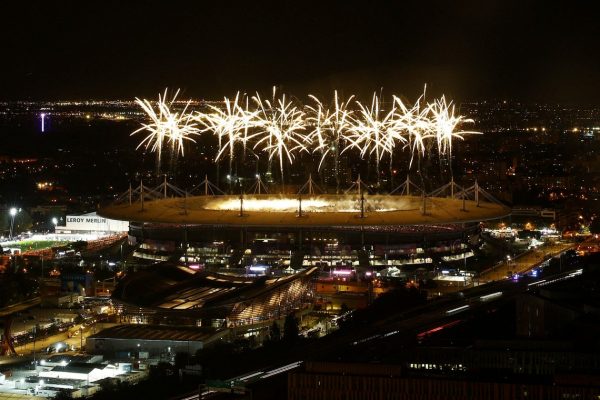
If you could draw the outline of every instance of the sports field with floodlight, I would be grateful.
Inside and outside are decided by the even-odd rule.
[[[167,223],[214,226],[299,227],[346,227],[379,226],[425,225],[473,223],[503,218],[510,214],[511,210],[499,204],[452,198],[430,197],[424,199],[418,196],[364,195],[364,200],[357,195],[326,195],[295,197],[280,195],[252,195],[248,196],[222,195],[220,196],[198,196],[183,198],[166,198],[128,204],[113,204],[100,209],[99,214],[107,218],[140,222]]]

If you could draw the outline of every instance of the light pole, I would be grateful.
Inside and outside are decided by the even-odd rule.
[[[15,217],[19,210],[16,209],[18,208],[13,207],[11,209],[10,207],[9,213],[11,217],[10,231],[9,235],[9,239],[13,240],[12,239],[13,237],[13,233],[14,223]]]
[[[38,325],[36,324],[33,329],[33,361],[34,371],[36,368],[36,357],[35,350],[36,352],[35,346],[36,348],[37,327]]]

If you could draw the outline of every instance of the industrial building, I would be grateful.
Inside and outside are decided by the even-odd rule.
[[[91,354],[101,354],[127,357],[134,354],[141,358],[153,358],[180,353],[194,354],[205,346],[219,340],[227,334],[227,330],[217,330],[209,328],[196,328],[188,327],[180,328],[163,326],[141,325],[120,325],[106,329],[87,338],[86,345],[86,351]]]

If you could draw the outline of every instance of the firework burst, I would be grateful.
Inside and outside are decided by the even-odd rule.
[[[233,161],[239,148],[257,150],[257,172],[260,151],[267,155],[270,172],[272,160],[278,160],[282,183],[284,183],[284,164],[293,164],[297,155],[303,151],[319,154],[317,171],[321,171],[326,160],[331,157],[334,161],[336,180],[339,189],[338,165],[340,154],[355,149],[362,159],[375,159],[378,184],[380,179],[379,164],[385,157],[389,158],[391,174],[393,161],[403,149],[410,154],[407,159],[409,169],[417,156],[419,160],[435,148],[439,156],[450,159],[452,154],[452,143],[455,139],[464,140],[465,135],[481,133],[461,129],[462,124],[474,122],[455,113],[455,106],[444,97],[425,103],[425,91],[412,106],[394,95],[392,102],[385,106],[380,96],[373,94],[370,104],[365,105],[351,96],[344,101],[335,90],[333,100],[328,106],[315,96],[310,95],[310,104],[305,108],[284,95],[279,95],[274,87],[272,97],[264,99],[258,94],[251,99],[237,91],[234,98],[225,97],[221,106],[208,105],[208,112],[187,112],[190,102],[177,104],[179,111],[173,111],[179,91],[170,99],[166,89],[156,103],[136,98],[137,103],[150,119],[131,135],[144,131],[148,133],[138,146],[156,153],[159,167],[163,148],[168,142],[172,154],[184,154],[184,141],[194,141],[193,136],[203,131],[211,131],[217,137],[218,147],[214,159],[217,164],[224,158],[229,158],[229,170],[231,175]]]
[[[314,152],[319,151],[321,154],[318,170],[320,170],[325,159],[330,153],[334,153],[336,161],[336,171],[337,169],[337,160],[339,153],[340,142],[351,127],[352,110],[348,108],[354,96],[351,96],[345,101],[340,100],[337,90],[334,92],[333,107],[331,110],[323,105],[321,101],[316,97],[312,95],[308,95],[314,102],[315,106],[307,106],[308,111],[307,123],[313,128],[309,135],[311,143],[316,145],[313,149]]]
[[[396,110],[394,105],[386,112],[383,110],[381,98],[374,92],[370,106],[365,106],[361,103],[357,101],[356,103],[359,109],[356,117],[352,119],[351,126],[344,138],[349,143],[342,152],[346,151],[353,148],[358,149],[361,158],[374,156],[376,165],[378,185],[380,180],[379,165],[385,154],[391,155],[397,142],[405,142],[406,140],[402,135],[395,125]]]
[[[281,173],[282,183],[284,174],[284,159],[287,159],[290,164],[293,163],[296,153],[302,151],[308,151],[307,147],[310,143],[310,137],[303,132],[306,130],[305,113],[292,102],[288,100],[284,93],[281,97],[277,97],[276,88],[274,87],[271,101],[267,99],[263,100],[258,93],[253,99],[258,107],[258,118],[256,126],[260,129],[257,135],[258,139],[254,145],[254,149],[258,148],[268,154],[270,162],[274,157],[278,159]]]
[[[397,113],[393,121],[395,126],[395,130],[400,131],[405,133],[405,148],[409,148],[410,156],[409,168],[411,167],[414,160],[415,155],[421,157],[425,155],[426,147],[426,141],[433,137],[432,130],[432,125],[429,117],[429,111],[428,107],[421,107],[424,97],[424,93],[412,106],[408,106],[398,97],[394,95],[394,102],[396,106]]]
[[[237,92],[234,100],[224,97],[224,107],[217,107],[209,104],[210,113],[198,114],[197,119],[202,122],[206,129],[211,131],[218,137],[218,151],[215,157],[217,163],[227,152],[229,154],[230,165],[235,155],[235,147],[237,143],[241,143],[245,146],[250,137],[248,134],[249,129],[257,125],[256,117],[258,113],[255,111],[249,111],[247,100]]]
[[[468,119],[462,116],[455,116],[455,105],[451,102],[447,102],[444,96],[436,100],[428,105],[428,110],[432,133],[435,135],[439,156],[447,155],[450,159],[452,152],[452,142],[454,138],[464,140],[464,135],[469,134],[481,134],[480,132],[457,130],[459,126],[465,123],[473,123],[473,119]]]
[[[168,89],[165,89],[164,94],[159,96],[155,109],[149,100],[136,98],[136,102],[149,117],[150,122],[144,124],[130,135],[134,135],[139,132],[147,131],[148,135],[138,144],[137,149],[143,146],[146,149],[156,153],[159,164],[165,140],[170,144],[173,154],[184,154],[184,140],[195,142],[191,135],[198,135],[200,131],[195,120],[191,114],[187,112],[191,100],[186,103],[180,112],[171,111],[180,91],[178,89],[170,101],[168,99]]]

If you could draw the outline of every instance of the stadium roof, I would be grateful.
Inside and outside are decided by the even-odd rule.
[[[360,212],[303,212],[301,219],[295,211],[256,211],[244,209],[242,218],[238,210],[226,210],[208,209],[206,203],[215,200],[215,196],[200,196],[183,198],[168,198],[144,202],[143,210],[140,203],[109,205],[99,209],[99,215],[118,220],[141,222],[171,223],[214,226],[245,226],[268,227],[282,226],[297,227],[354,226],[376,226],[417,225],[477,222],[501,218],[510,214],[511,210],[503,205],[483,201],[478,204],[474,201],[448,198],[428,197],[426,201],[426,214],[421,213],[422,197],[412,196],[372,195],[367,198],[373,203],[394,202],[397,207],[389,211],[370,211],[365,207],[364,219],[360,217]],[[217,196],[218,201],[239,201],[239,196]],[[345,200],[357,202],[361,200],[355,196],[349,196]],[[246,201],[259,196],[247,196]],[[263,197],[261,201],[269,202],[268,197]],[[272,196],[272,200],[277,200],[279,196]],[[336,195],[326,195],[334,199]]]

